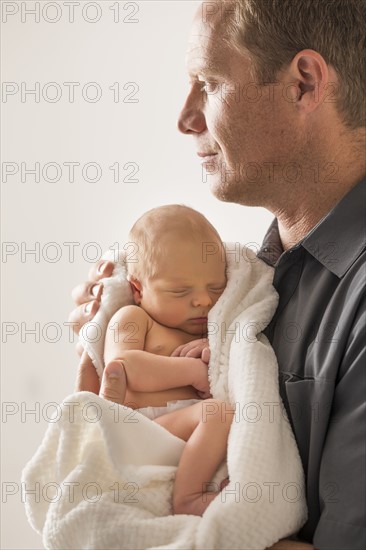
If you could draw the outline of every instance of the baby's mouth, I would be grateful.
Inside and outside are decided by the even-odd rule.
[[[207,324],[208,319],[207,316],[201,316],[203,317],[198,317],[190,319],[190,321],[196,324]]]

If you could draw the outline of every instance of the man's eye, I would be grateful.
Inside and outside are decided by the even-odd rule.
[[[217,84],[213,82],[199,81],[200,87],[200,91],[203,92],[207,93],[212,94],[216,92],[218,88],[218,84]]]

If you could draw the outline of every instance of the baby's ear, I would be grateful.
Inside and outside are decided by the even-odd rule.
[[[130,275],[129,274],[128,279],[128,280],[130,284],[133,296],[134,301],[136,305],[140,305],[142,296],[142,284],[134,277]]]

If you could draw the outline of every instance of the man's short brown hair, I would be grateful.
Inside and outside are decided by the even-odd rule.
[[[339,86],[334,97],[338,111],[349,128],[354,129],[365,126],[365,98],[366,18],[366,0],[237,0],[237,2],[223,0],[227,5],[225,11],[229,12],[229,3],[231,14],[228,29],[232,43],[239,47],[244,47],[249,53],[254,66],[254,76],[261,85],[275,82],[279,70],[289,64],[295,55],[303,49],[316,50],[337,73],[339,78]],[[329,88],[329,101],[332,94]],[[233,3],[238,9],[233,10]]]

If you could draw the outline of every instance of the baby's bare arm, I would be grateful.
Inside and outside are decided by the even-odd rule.
[[[106,364],[116,360],[122,361],[126,372],[128,389],[133,392],[156,392],[191,385],[200,391],[209,392],[209,388],[207,372],[207,365],[199,359],[188,357],[166,357],[144,351],[146,335],[150,327],[151,319],[145,311],[137,306],[127,306],[122,308],[114,315],[109,323],[106,336],[104,358]]]
[[[123,307],[114,314],[109,323],[107,328],[104,351],[104,360],[106,364],[120,357],[121,353],[127,350],[143,350],[145,345],[145,339],[151,322],[149,317],[145,311],[139,307],[134,305]]]
[[[152,392],[165,390],[185,386],[192,386],[201,392],[209,392],[209,387],[207,370],[208,368],[206,363],[199,359],[187,357],[170,357],[162,356],[139,350],[125,350],[120,356],[114,359],[122,361],[126,372],[128,388],[132,391],[141,392]]]

